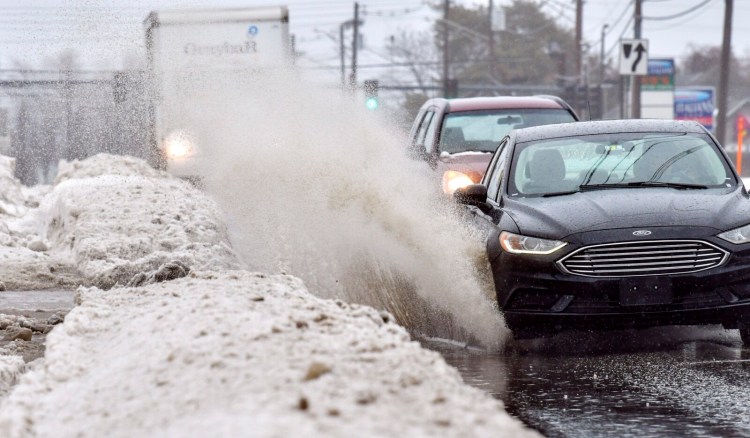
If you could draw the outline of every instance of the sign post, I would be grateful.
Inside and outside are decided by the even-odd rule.
[[[619,71],[621,75],[630,77],[630,85],[631,89],[635,87],[634,76],[648,75],[648,40],[644,39],[620,39]],[[637,100],[634,96],[630,110],[630,114],[640,114],[640,102],[635,101],[640,99],[640,94]],[[637,109],[632,105],[639,105]]]
[[[673,59],[652,59],[648,59],[648,75],[637,77],[641,85],[641,118],[674,119],[674,83],[675,65]]]

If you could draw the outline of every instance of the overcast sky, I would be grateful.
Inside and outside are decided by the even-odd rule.
[[[245,0],[116,0],[0,0],[0,69],[13,69],[19,64],[44,69],[43,60],[68,47],[76,48],[82,55],[84,67],[88,69],[117,69],[122,67],[124,58],[137,59],[143,52],[142,21],[151,9],[182,7],[259,6],[274,4],[289,5],[291,30],[297,39],[297,50],[303,53],[301,63],[336,75],[339,62],[336,38],[339,24],[351,18],[353,10],[352,0]],[[662,20],[644,19],[643,36],[650,40],[651,57],[680,57],[686,53],[688,45],[717,45],[721,43],[724,0],[644,0],[644,17],[649,18],[668,17],[701,6],[695,10],[677,18]],[[383,53],[388,37],[404,29],[416,30],[427,29],[436,15],[424,0],[362,0],[365,46],[362,63],[388,62]],[[632,37],[632,0],[586,0],[584,12],[584,35],[592,50],[598,54],[602,25],[610,24],[606,47],[616,63],[618,53],[615,45],[620,36]],[[750,57],[750,0],[735,0],[733,46],[736,54]],[[575,0],[539,0],[547,11],[563,24],[573,28]],[[489,0],[452,0],[466,4],[487,4]],[[496,4],[509,5],[512,0],[495,0]]]

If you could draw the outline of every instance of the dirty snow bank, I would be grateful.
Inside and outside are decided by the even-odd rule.
[[[164,263],[175,260],[195,269],[224,269],[240,267],[238,259],[229,245],[226,230],[215,203],[203,193],[187,183],[148,166],[144,161],[130,157],[100,154],[81,161],[61,162],[54,188],[42,198],[41,205],[16,226],[18,232],[30,236],[25,239],[33,244],[24,245],[38,252],[21,258],[22,264],[28,264],[31,257],[51,257],[60,261],[66,261],[77,270],[81,283],[106,288],[119,284],[124,285],[137,274],[154,270]],[[6,276],[14,275],[11,270]]]
[[[0,155],[0,187],[3,187],[0,191],[0,218],[4,215],[20,216],[24,211],[23,205],[25,200],[20,182],[14,177],[15,165],[15,159],[13,158]]]
[[[21,356],[15,355],[0,355],[0,396],[4,396],[12,387],[25,370],[27,366]]]
[[[502,404],[481,391],[465,386],[456,370],[448,366],[438,354],[423,349],[385,315],[367,307],[312,297],[297,278],[282,275],[271,276],[243,271],[192,273],[186,278],[139,288],[123,288],[104,291],[95,288],[78,290],[81,304],[68,314],[64,323],[49,334],[47,351],[43,364],[30,371],[0,407],[0,437],[46,436],[342,436],[514,436],[535,435],[503,412]]]
[[[14,177],[15,159],[0,155],[0,291],[7,289],[36,289],[70,285],[70,278],[64,274],[66,270],[66,262],[57,259],[44,252],[47,248],[42,238],[33,230],[28,229],[22,225],[38,205],[38,198],[49,188],[40,186],[33,190],[26,188]]]

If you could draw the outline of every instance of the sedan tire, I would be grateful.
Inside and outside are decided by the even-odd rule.
[[[750,348],[750,325],[743,325],[745,324],[741,325],[740,326],[739,330],[743,345],[746,348]]]

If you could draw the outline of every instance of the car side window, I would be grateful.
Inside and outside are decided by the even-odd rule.
[[[433,152],[435,143],[438,123],[438,117],[432,117],[427,129],[424,140],[425,151],[429,154]]]
[[[494,169],[499,157],[500,153],[493,153],[493,155],[487,169],[480,182],[483,185],[487,186]],[[501,151],[507,141],[506,139],[503,139],[497,149],[497,151]]]
[[[430,111],[425,113],[422,122],[416,134],[414,145],[419,147],[424,146],[425,138],[427,131],[427,129],[434,116],[434,112]]]
[[[491,174],[487,183],[488,198],[497,202],[498,195],[501,191],[501,186],[505,170],[505,162],[508,149],[506,140],[500,145],[496,154],[497,158],[495,162]]]

